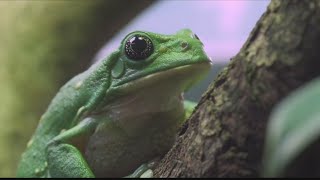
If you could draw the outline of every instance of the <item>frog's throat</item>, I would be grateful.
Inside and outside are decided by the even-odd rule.
[[[138,77],[134,79],[129,82],[115,86],[117,90],[117,91],[124,92],[128,93],[130,91],[134,91],[134,90],[150,86],[156,86],[160,83],[165,86],[168,82],[176,82],[176,86],[180,86],[179,91],[184,91],[186,90],[193,85],[203,78],[209,71],[211,67],[211,63],[209,62],[200,62],[202,63],[190,64],[184,65],[173,68],[167,70],[161,71],[142,77]]]
[[[121,119],[125,116],[130,116],[134,117],[146,114],[150,112],[167,112],[181,105],[183,98],[181,98],[181,94],[190,87],[203,78],[210,70],[210,63],[198,63],[194,64],[185,65],[154,73],[116,87],[113,90],[112,88],[107,92],[111,98],[105,101],[101,105],[93,114],[105,116],[103,115],[107,114],[114,117],[113,119]],[[131,110],[137,107],[141,107],[139,109]],[[119,114],[123,114],[117,118]]]

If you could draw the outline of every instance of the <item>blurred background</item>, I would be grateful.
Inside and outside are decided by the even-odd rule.
[[[101,59],[118,47],[121,40],[128,33],[135,30],[150,31],[165,34],[172,34],[183,28],[189,28],[200,37],[205,46],[205,50],[212,59],[214,64],[208,77],[197,86],[186,93],[186,97],[197,102],[202,94],[213,80],[216,75],[240,49],[258,20],[269,4],[270,0],[221,0],[181,1],[177,0],[167,1],[152,1],[146,0],[136,1],[124,0],[120,1],[112,0],[80,1],[75,0],[61,1],[5,1],[0,1],[0,80],[1,84],[0,93],[0,124],[0,177],[15,177],[15,170],[21,154],[36,127],[41,115],[46,109],[51,100],[63,84],[75,75],[85,70],[93,63]]]

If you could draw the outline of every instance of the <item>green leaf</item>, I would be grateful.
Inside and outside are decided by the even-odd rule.
[[[282,176],[289,164],[310,145],[320,137],[320,78],[317,78],[292,93],[277,105],[271,114],[267,129],[265,149],[263,160],[264,159],[263,176],[268,177],[273,177]]]

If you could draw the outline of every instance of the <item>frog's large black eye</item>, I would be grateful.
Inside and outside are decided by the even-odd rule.
[[[148,37],[141,35],[134,35],[130,37],[129,37],[125,45],[125,50],[126,56],[130,59],[137,61],[145,59],[150,56],[153,52],[154,48],[152,43],[150,39]]]

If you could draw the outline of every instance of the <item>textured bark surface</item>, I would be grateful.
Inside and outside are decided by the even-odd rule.
[[[231,60],[229,64],[218,76],[205,94],[191,117],[180,133],[178,139],[173,147],[161,161],[155,171],[155,175],[159,177],[253,177],[258,176],[261,165],[266,124],[273,107],[289,93],[320,74],[320,1],[314,0],[307,1],[295,0],[273,0],[257,23],[246,42],[238,54]]]

